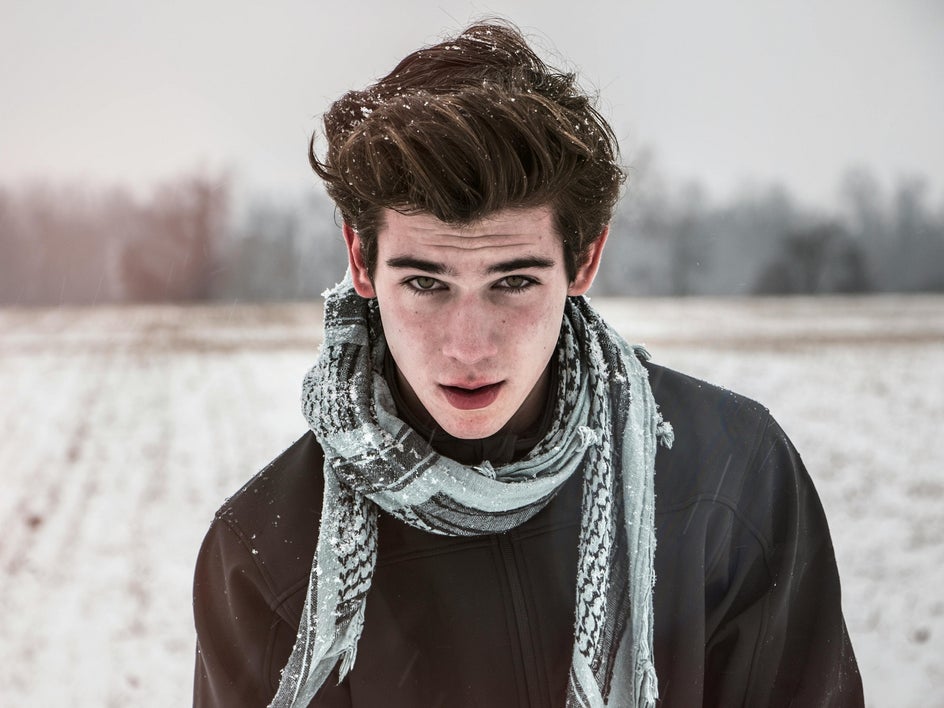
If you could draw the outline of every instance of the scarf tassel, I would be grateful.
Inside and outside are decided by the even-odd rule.
[[[658,697],[658,683],[655,668],[652,662],[648,662],[647,666],[643,669],[640,690],[640,695],[641,705],[647,708],[654,708]]]
[[[356,657],[357,645],[356,643],[341,654],[339,670],[338,671],[338,685],[342,682],[346,676],[353,667]]]

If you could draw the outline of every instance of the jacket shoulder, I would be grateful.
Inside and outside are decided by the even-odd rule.
[[[259,570],[266,578],[277,600],[289,600],[299,587],[307,585],[321,514],[323,490],[323,452],[312,432],[308,431],[253,477],[224,503],[216,514],[214,525],[224,524],[248,548]]]
[[[323,451],[311,431],[308,431],[251,478],[235,493],[226,499],[217,513],[217,517],[227,517],[258,513],[259,507],[278,506],[288,500],[298,500],[298,493],[304,497],[317,496],[319,514],[322,483]]]
[[[280,672],[293,646],[308,581],[320,515],[323,453],[310,433],[303,436],[229,498],[217,512],[201,546],[194,574],[193,597],[197,648],[194,687],[194,706],[241,706],[266,705],[278,686]]]
[[[673,448],[658,450],[656,465],[656,485],[657,507],[664,512],[701,503],[725,507],[754,529],[760,539],[769,540],[774,532],[771,526],[773,510],[781,510],[799,488],[812,488],[807,473],[792,443],[764,406],[752,399],[661,366],[646,363],[654,396],[664,418],[673,425],[675,439]]]
[[[729,437],[735,438],[754,429],[769,418],[769,410],[757,401],[724,388],[649,361],[643,361],[648,372],[653,394],[665,418],[676,426],[675,419],[685,428],[704,434],[710,430],[712,434],[727,433]]]

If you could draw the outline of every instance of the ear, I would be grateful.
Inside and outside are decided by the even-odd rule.
[[[585,294],[592,284],[600,265],[602,254],[609,230],[607,225],[592,244],[590,250],[582,263],[578,265],[576,274],[568,289],[568,295],[572,296]]]
[[[361,296],[368,299],[376,297],[376,293],[362,254],[360,236],[345,222],[342,226],[342,232],[346,243],[349,267],[355,291]]]

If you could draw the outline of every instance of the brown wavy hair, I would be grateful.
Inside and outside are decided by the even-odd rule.
[[[385,208],[405,213],[428,213],[449,224],[467,225],[503,209],[551,205],[563,244],[568,277],[575,278],[576,269],[609,222],[624,178],[615,135],[588,95],[578,88],[574,74],[558,71],[540,59],[516,28],[500,21],[472,25],[455,38],[415,52],[403,59],[387,76],[363,90],[349,91],[333,104],[323,118],[327,149],[323,161],[316,158],[314,134],[309,145],[309,160],[347,224],[359,234],[368,271],[373,274],[377,250],[376,240]]]

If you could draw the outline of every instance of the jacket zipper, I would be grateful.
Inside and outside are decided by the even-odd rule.
[[[510,591],[513,611],[517,633],[517,644],[520,651],[529,705],[534,708],[545,703],[539,698],[540,692],[538,684],[537,657],[531,630],[531,621],[521,581],[521,575],[515,555],[513,544],[507,534],[498,534],[498,543],[503,564]]]

